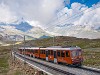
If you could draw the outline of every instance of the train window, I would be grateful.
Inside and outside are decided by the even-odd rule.
[[[24,50],[27,52],[29,52],[29,50],[27,49]]]
[[[63,51],[61,51],[61,57],[65,57],[65,52]]]
[[[45,55],[45,50],[43,50],[44,52]]]
[[[32,53],[34,53],[34,50],[32,50]]]
[[[43,54],[43,50],[41,50],[41,54]]]
[[[72,51],[72,57],[74,57],[79,55],[78,51]]]
[[[57,51],[57,56],[60,57],[60,51]]]
[[[32,52],[32,50],[29,51]]]
[[[66,51],[66,57],[69,57],[69,53],[70,52]]]
[[[35,54],[37,52],[35,49]]]
[[[48,50],[48,55],[50,55],[50,50]]]
[[[42,49],[42,54],[44,54],[43,51]]]
[[[83,52],[79,51],[79,56],[83,54],[81,53]]]
[[[26,50],[29,52],[30,52],[30,49]]]
[[[46,57],[48,57],[48,51],[46,51]]]
[[[30,49],[26,50],[29,52],[30,52]]]
[[[40,50],[40,54],[42,54],[42,50]]]
[[[51,50],[51,55],[53,55],[53,50]]]
[[[38,50],[35,50],[35,53],[38,53]]]
[[[41,50],[40,52],[41,54],[45,54],[45,50]]]
[[[31,54],[33,52],[31,49]]]
[[[56,58],[56,51],[54,51],[54,58]]]

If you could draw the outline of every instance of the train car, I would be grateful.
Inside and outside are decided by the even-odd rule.
[[[24,51],[24,47],[20,47],[22,48],[19,48],[19,52],[22,54],[29,55],[27,56],[37,57],[38,58],[40,54],[39,55],[40,50],[39,47],[25,47],[25,49]]]
[[[27,47],[23,48],[25,47],[21,47],[20,49],[19,47],[19,53],[27,55],[30,55],[29,48]]]
[[[27,54],[34,57],[44,59],[47,61],[53,61],[55,63],[60,63],[58,62],[72,65],[81,66],[82,60],[83,62],[82,51],[80,47],[66,47],[64,48],[60,46],[54,46],[56,47],[51,47],[43,48],[35,47],[25,48],[25,51],[26,56]],[[19,53],[23,54],[24,49],[23,51],[24,48],[22,48],[18,49],[22,52]]]
[[[56,48],[58,47],[50,47],[46,48],[40,48],[40,52],[41,50],[45,50],[45,52],[47,54],[41,55],[40,59],[41,58],[43,58],[43,55],[45,59],[46,57],[46,61],[53,61],[55,63],[59,63],[59,62],[73,65],[81,65],[82,60],[83,61],[81,48],[79,47],[68,47],[64,48],[60,47]]]
[[[59,48],[57,51],[57,62],[60,62],[73,65],[80,66],[81,66],[81,64],[83,60],[81,48],[77,47],[69,47],[65,48]]]

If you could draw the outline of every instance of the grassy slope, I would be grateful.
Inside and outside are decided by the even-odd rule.
[[[8,72],[9,68],[8,59],[9,59],[10,49],[7,47],[0,47],[0,74],[6,74]]]
[[[55,40],[54,45],[58,46],[56,45],[63,46],[78,46],[82,48],[82,49],[89,48],[95,48],[100,47],[100,39],[96,39],[92,40],[88,39],[84,39],[72,37],[64,37],[60,36],[62,37],[55,37]],[[33,41],[27,41],[26,44],[28,46],[52,46],[53,44],[53,38],[48,38],[46,39],[41,39]]]
[[[11,55],[10,57],[10,53],[12,48],[10,46],[6,46],[2,47],[4,46],[0,47],[0,75],[23,75],[20,73],[22,72],[16,69],[18,68],[13,67]]]
[[[90,66],[91,67],[92,66],[93,67],[100,68],[100,48],[89,48],[91,49],[86,49],[82,50],[85,52],[83,52],[84,60],[83,65]]]

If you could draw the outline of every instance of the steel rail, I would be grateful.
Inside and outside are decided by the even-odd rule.
[[[65,74],[68,75],[76,75],[74,74],[79,75],[85,75],[83,74],[92,75],[100,75],[100,70],[99,69],[97,70],[93,68],[92,70],[92,68],[84,67],[84,66],[76,68],[77,67],[74,67],[70,66],[72,67],[59,64],[56,64],[48,62],[38,59],[29,57],[29,56],[24,57],[28,59],[26,60],[29,60],[33,62],[34,64],[34,62],[42,65],[51,69],[55,70],[57,72],[63,73],[65,75]],[[17,55],[19,55],[24,58],[22,54],[18,54],[17,52]],[[35,61],[38,60],[40,61]],[[34,60],[33,61],[33,59],[34,59]],[[47,65],[47,63],[48,63],[48,64]]]
[[[51,69],[57,73],[58,71],[59,75],[75,75],[75,74],[27,58],[18,54],[14,54],[22,58],[22,59],[26,59],[26,61],[28,60],[34,63],[36,63],[44,66],[48,68],[51,70]],[[50,74],[50,73],[49,73],[44,70],[41,70],[47,73],[47,74]],[[60,73],[62,73],[60,74]],[[26,62],[27,63],[27,62]],[[52,74],[52,73],[51,74]],[[53,74],[54,75],[54,74]]]

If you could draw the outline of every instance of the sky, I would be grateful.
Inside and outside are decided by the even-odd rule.
[[[100,0],[0,0],[0,23],[4,23],[9,24],[9,25],[13,23],[17,23],[20,22],[22,18],[26,21],[32,26],[40,27],[44,29],[47,29],[51,27],[55,27],[59,25],[62,26],[66,25],[64,24],[81,25],[86,26],[86,29],[90,29],[92,28],[96,29],[99,28],[100,24],[100,10],[99,5],[100,7]],[[7,28],[11,27],[13,28],[15,27],[9,26],[7,26]],[[19,24],[15,24],[17,25]]]
[[[86,5],[86,6],[90,7],[94,4],[95,4],[100,1],[100,0],[70,0],[70,4],[68,5],[70,5],[75,2],[81,3]],[[65,1],[66,1],[67,0],[65,0]]]
[[[90,7],[94,4],[98,3],[100,0],[0,0],[0,14],[1,12],[0,17],[0,22],[4,22],[8,23],[16,21],[18,18],[18,20],[22,18],[22,16],[25,20],[32,21],[32,20],[41,22],[41,23],[45,24],[49,22],[54,18],[58,16],[56,16],[58,12],[59,9],[59,11],[65,7],[68,7],[70,9],[72,4],[76,2],[79,3],[83,4],[89,7]]]

